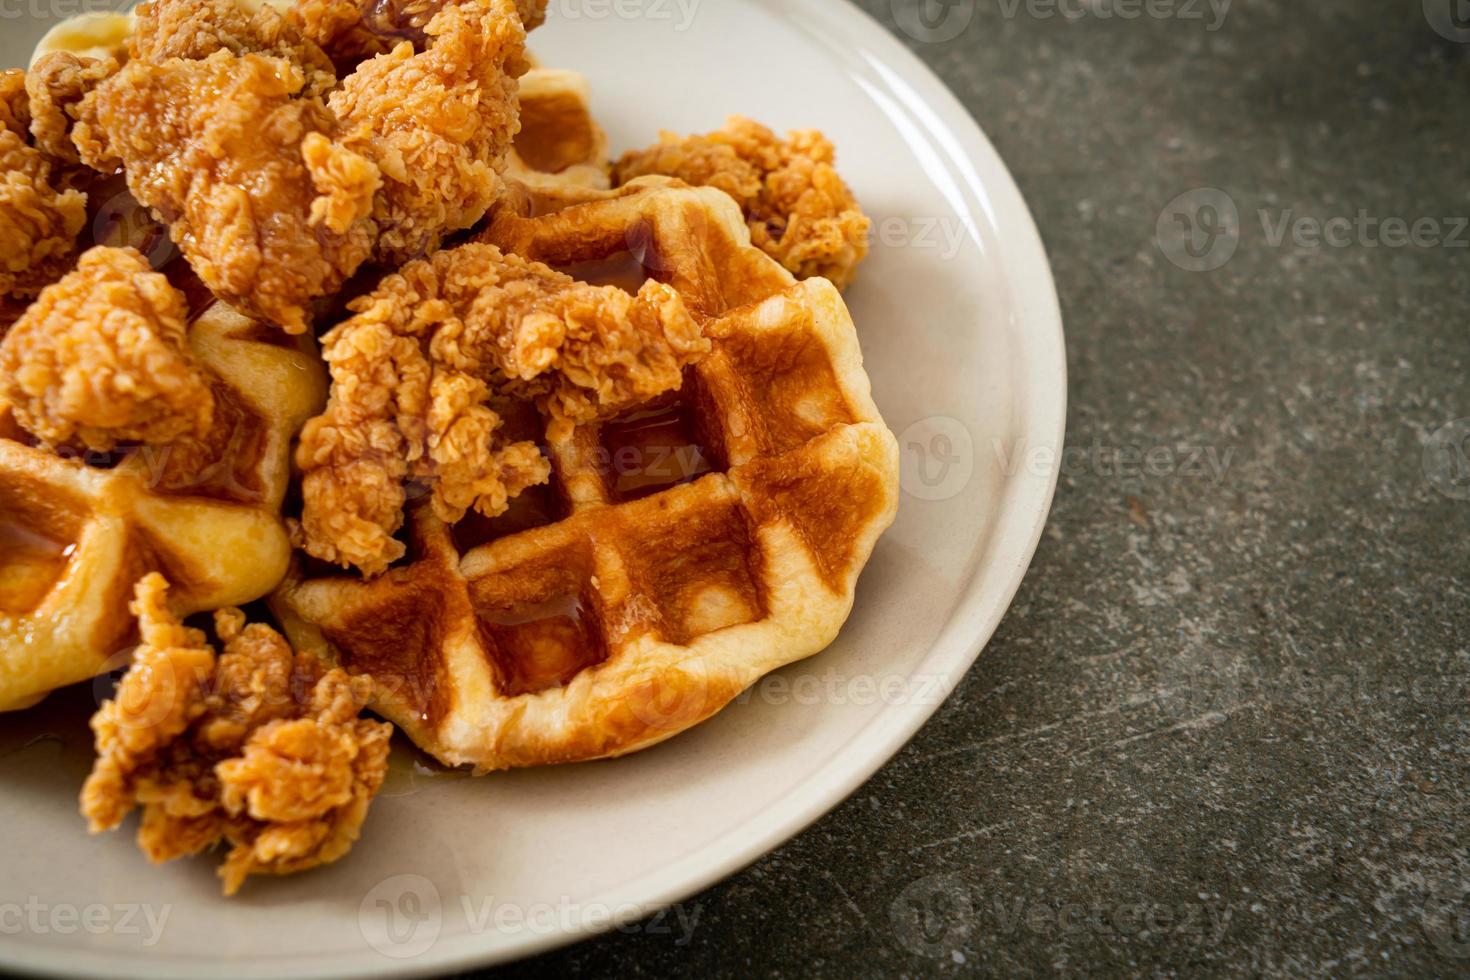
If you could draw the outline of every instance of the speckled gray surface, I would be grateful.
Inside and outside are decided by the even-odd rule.
[[[1463,453],[1470,423],[1433,434],[1470,413],[1470,231],[1464,157],[1470,124],[1470,46],[1440,35],[1415,0],[1100,3],[948,0],[907,43],[951,86],[995,142],[1029,200],[1050,251],[1066,321],[1071,379],[1068,455],[1049,528],[1018,599],[977,667],[912,743],[852,799],[779,851],[662,920],[515,966],[505,974],[878,976],[896,974],[1104,972],[1302,975],[1345,971],[1445,977],[1470,972],[1470,572],[1470,471]],[[891,28],[921,0],[865,0],[862,5]],[[1200,232],[1182,252],[1179,213]]]

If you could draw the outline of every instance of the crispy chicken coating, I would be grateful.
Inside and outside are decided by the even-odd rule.
[[[487,405],[492,389],[539,401],[551,420],[550,438],[565,439],[574,424],[608,418],[681,385],[683,369],[711,347],[673,289],[655,282],[646,283],[636,297],[613,287],[591,286],[488,245],[470,244],[412,263],[349,307],[356,315],[322,337],[334,384],[326,412],[304,428],[296,460],[302,469],[304,506],[298,542],[316,557],[378,574],[405,552],[393,535],[403,522],[404,480],[431,481],[433,510],[446,524],[460,521],[471,507],[490,518],[504,512],[510,498],[548,478],[549,466],[532,443],[494,446],[501,419]]]
[[[530,32],[545,22],[549,0],[516,0],[518,11],[526,31]]]
[[[95,247],[83,255],[75,270],[45,290],[0,341],[0,399],[9,403],[18,423],[48,446],[78,443],[91,449],[108,452],[120,442],[168,443],[186,436],[202,437],[210,427],[215,405],[208,376],[190,354],[186,340],[186,299],[133,248]]]
[[[334,861],[345,855],[359,836],[370,803],[386,776],[391,726],[357,717],[371,695],[372,681],[327,668],[312,656],[294,653],[283,637],[265,625],[248,625],[238,609],[216,612],[215,627],[224,651],[218,658],[201,631],[185,627],[166,606],[167,581],[155,572],[138,583],[133,607],[143,640],[113,699],[105,702],[92,720],[98,757],[81,793],[81,809],[94,833],[115,828],[134,807],[144,808],[137,842],[154,863],[195,854],[223,840],[232,846],[219,871],[225,895],[235,894],[250,874],[292,874]]]
[[[394,267],[438,249],[446,234],[473,226],[503,193],[507,154],[519,125],[516,77],[524,71],[525,34],[510,0],[476,0],[444,7],[426,26],[427,48],[418,54],[408,42],[361,64],[328,100],[344,131],[367,134],[347,144],[378,165],[384,180],[372,210],[379,236],[375,253],[380,262]]]
[[[287,13],[303,34],[327,51],[345,76],[363,60],[392,51],[400,42],[407,41],[422,51],[427,39],[424,29],[433,16],[446,5],[446,0],[298,0]],[[548,0],[516,0],[516,8],[525,30],[530,31],[544,22]]]
[[[66,273],[75,258],[77,237],[86,222],[86,195],[74,189],[58,189],[52,162],[9,128],[0,129],[0,301],[8,297],[30,298]]]
[[[28,138],[30,123],[30,113],[29,96],[26,90],[27,73],[21,69],[9,69],[0,72],[0,130],[7,130],[24,140]]]
[[[173,57],[200,61],[221,50],[236,55],[259,54],[282,58],[299,67],[306,81],[302,91],[308,95],[325,95],[337,82],[333,63],[318,45],[304,37],[295,24],[275,6],[263,2],[253,14],[235,0],[148,0],[137,7],[134,33],[129,43],[131,57],[159,64]]]
[[[124,163],[130,190],[140,203],[169,219],[171,234],[202,281],[220,298],[296,334],[307,330],[312,300],[334,293],[370,254],[375,230],[369,217],[380,181],[376,166],[334,141],[336,122],[319,100],[300,97],[306,81],[300,68],[286,59],[259,55],[236,56],[222,49],[201,60],[173,59],[160,64],[134,59],[90,96],[75,139],[86,163],[101,171]]]
[[[706,135],[682,137],[665,131],[656,145],[624,156],[615,167],[615,181],[620,185],[636,177],[652,174],[671,176],[697,186],[713,186],[728,193],[743,208],[755,244],[800,278],[823,276],[845,289],[868,250],[871,221],[863,214],[854,196],[834,168],[835,149],[819,131],[792,131],[784,141],[766,127],[739,116],[729,118],[724,129]]]
[[[119,62],[112,58],[99,59],[77,56],[68,52],[54,51],[44,55],[35,63],[26,79],[32,118],[30,129],[36,147],[55,160],[74,165],[81,161],[72,137],[72,131],[82,112],[82,105],[86,95],[119,70]]]

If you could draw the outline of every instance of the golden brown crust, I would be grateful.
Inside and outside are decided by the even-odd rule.
[[[365,60],[391,51],[406,40],[421,52],[424,48],[427,36],[424,28],[438,12],[450,4],[442,0],[297,0],[286,14],[304,35],[324,48],[345,76]],[[548,0],[515,0],[514,8],[526,33],[544,22]],[[471,6],[478,0],[457,0]]]
[[[30,123],[29,95],[26,90],[26,72],[21,69],[9,69],[0,72],[0,130],[7,130],[24,140],[28,138]]]
[[[376,164],[385,179],[371,211],[379,233],[374,255],[391,267],[437,250],[446,234],[473,226],[503,192],[502,172],[517,125],[516,80],[524,54],[525,36],[509,0],[479,0],[445,7],[426,24],[426,49],[418,53],[407,43],[361,64],[328,101],[344,132],[356,134],[349,146]]]
[[[799,279],[822,275],[844,289],[868,251],[871,223],[834,167],[835,149],[821,133],[813,130],[791,132],[785,141],[752,120],[731,116],[724,129],[706,135],[682,137],[666,132],[652,148],[626,154],[614,168],[618,185],[640,176],[656,174],[679,178],[692,185],[716,187],[733,197],[746,214],[754,244],[778,260]]]
[[[209,379],[188,351],[185,336],[185,298],[135,250],[97,247],[83,255],[76,269],[44,291],[0,342],[0,400],[8,402],[19,424],[47,445],[76,444],[105,453],[121,441],[166,444],[187,435],[202,438],[210,428],[215,405]]]
[[[58,189],[52,164],[41,152],[26,144],[24,139],[8,129],[0,129],[0,297],[35,297],[43,288],[63,276],[75,259],[77,237],[86,222],[86,195],[73,189]]]
[[[226,895],[235,894],[249,874],[288,874],[335,861],[357,840],[370,800],[385,779],[391,726],[357,718],[371,691],[371,682],[328,669],[311,656],[296,656],[281,635],[262,625],[246,626],[238,609],[216,613],[216,630],[225,648],[217,659],[202,632],[184,627],[166,606],[167,581],[155,572],[138,582],[133,612],[138,617],[142,643],[114,698],[105,702],[92,720],[98,758],[81,794],[82,811],[94,833],[112,829],[136,806],[144,807],[138,845],[155,863],[194,854],[223,839],[232,848],[220,870]]]
[[[357,314],[322,337],[335,382],[327,412],[304,428],[297,458],[303,473],[302,545],[312,554],[327,561],[352,563],[372,576],[403,555],[405,547],[392,536],[402,524],[406,479],[431,483],[433,511],[448,524],[461,520],[469,509],[494,518],[525,488],[544,482],[550,471],[533,443],[505,443],[499,415],[488,405],[493,387],[524,398],[537,398],[568,432],[573,424],[609,417],[679,386],[683,368],[708,350],[708,342],[673,290],[651,282],[635,297],[612,287],[593,287],[485,245],[470,244],[410,264],[350,307]]]
[[[81,132],[77,141],[89,166],[106,170],[116,156],[126,168],[130,188],[141,204],[172,216],[171,233],[204,283],[217,295],[296,334],[308,328],[311,300],[333,293],[370,254],[374,230],[369,217],[377,184],[375,166],[332,141],[336,122],[318,100],[300,97],[305,78],[294,64],[278,58],[219,51],[200,61],[174,60],[158,65],[135,59],[93,93],[87,105],[95,117],[101,152],[90,152]]]
[[[148,0],[138,6],[129,48],[132,58],[159,64],[173,58],[202,60],[221,50],[235,55],[258,54],[280,58],[296,65],[305,77],[304,94],[323,96],[337,84],[334,64],[317,44],[303,36],[287,16],[270,3],[261,4],[252,15],[235,0]]]
[[[26,80],[32,118],[30,129],[36,147],[55,160],[74,165],[81,161],[72,137],[73,128],[82,115],[85,97],[99,85],[119,70],[119,62],[112,58],[98,59],[77,56],[67,52],[56,51],[45,54],[34,64]]]

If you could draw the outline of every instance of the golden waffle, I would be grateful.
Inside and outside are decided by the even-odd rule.
[[[589,84],[584,76],[575,72],[537,67],[521,78],[519,95],[521,127],[510,152],[506,178],[520,184],[536,203],[536,210],[544,212],[577,203],[611,187],[606,134],[591,115]]]
[[[151,571],[161,571],[172,582],[173,609],[183,615],[253,601],[275,587],[287,569],[291,547],[280,514],[289,476],[289,445],[294,434],[324,403],[325,377],[318,357],[273,330],[217,302],[194,320],[188,338],[195,357],[215,378],[216,411],[213,431],[199,442],[69,458],[37,447],[4,408],[0,408],[0,711],[26,707],[57,687],[93,677],[125,645],[134,629],[128,606],[136,580]]]
[[[373,581],[312,569],[289,579],[273,601],[291,640],[377,682],[377,709],[443,762],[488,770],[616,756],[654,744],[707,718],[766,672],[819,651],[832,641],[850,611],[857,577],[898,506],[898,447],[873,404],[853,324],[836,289],[821,278],[800,282],[751,244],[741,213],[726,194],[646,177],[591,203],[535,217],[527,200],[494,216],[485,240],[592,281],[634,285],[648,274],[678,289],[714,341],[713,353],[688,372],[681,392],[606,424],[578,428],[565,443],[549,443],[554,485],[529,492],[503,517],[444,526],[423,506],[410,517],[408,560]],[[521,421],[545,433],[545,418]]]

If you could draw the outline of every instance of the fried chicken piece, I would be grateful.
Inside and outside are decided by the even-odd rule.
[[[150,762],[205,712],[205,686],[215,659],[201,631],[183,626],[166,608],[166,582],[156,573],[138,582],[131,612],[138,618],[141,640],[128,673],[120,683],[112,700],[105,702],[91,720],[98,758],[82,791],[82,809],[94,832],[118,826],[135,805],[134,795],[140,775],[147,772]]]
[[[287,14],[304,34],[325,49],[345,76],[362,61],[392,51],[400,42],[407,41],[420,51],[425,47],[427,36],[424,29],[433,16],[445,6],[445,0],[298,0]],[[548,0],[516,0],[517,12],[527,33],[544,22]]]
[[[74,443],[105,452],[122,442],[169,443],[186,436],[203,437],[213,420],[214,400],[208,376],[194,360],[185,342],[187,311],[185,298],[133,248],[95,247],[83,255],[75,270],[45,289],[0,342],[0,398],[8,402],[18,423],[48,446]]]
[[[202,631],[184,627],[166,606],[167,581],[155,572],[137,583],[134,610],[143,640],[113,699],[105,702],[92,720],[98,757],[81,793],[81,809],[94,833],[115,828],[135,807],[143,807],[138,844],[154,863],[197,853],[223,840],[232,846],[219,871],[226,896],[235,894],[250,874],[290,874],[335,861],[346,854],[359,836],[371,800],[385,779],[392,726],[357,717],[372,694],[372,681],[323,666],[314,656],[295,654],[281,635],[261,624],[247,626],[238,609],[217,612],[214,627],[224,647],[218,659]]]
[[[281,58],[218,51],[201,61],[175,59],[159,64],[134,59],[90,96],[75,140],[87,165],[103,171],[124,163],[130,190],[139,202],[170,220],[171,234],[202,281],[220,298],[296,334],[307,330],[310,301],[335,292],[370,254],[375,231],[369,216],[381,178],[373,163],[334,141],[335,121],[319,100],[299,97],[306,80],[298,66]]]
[[[543,24],[546,19],[546,13],[550,0],[515,0],[524,28],[528,33]]]
[[[304,509],[297,542],[316,557],[377,574],[403,555],[405,547],[392,536],[403,522],[404,480],[432,482],[431,504],[438,519],[453,525],[472,508],[489,518],[504,512],[510,498],[548,478],[550,468],[532,443],[493,447],[501,419],[486,405],[492,390],[539,401],[552,420],[550,437],[564,440],[575,423],[608,418],[681,385],[683,368],[707,352],[711,346],[672,288],[651,281],[635,297],[614,287],[594,287],[487,245],[470,244],[413,263],[349,306],[356,315],[322,337],[334,384],[326,412],[304,428],[296,459],[303,472]]]
[[[109,451],[120,442],[168,443],[185,436],[203,437],[213,419],[214,401],[208,376],[190,354],[186,340],[186,299],[135,250],[98,246],[84,254],[73,272],[44,290],[0,342],[0,400],[8,402],[19,424],[48,446],[77,443],[94,450]]]
[[[346,133],[360,128],[368,134],[347,144],[378,165],[384,180],[372,210],[379,234],[374,256],[381,262],[394,267],[438,249],[446,234],[475,225],[504,191],[503,171],[518,124],[517,77],[525,71],[525,34],[511,0],[474,0],[442,8],[426,25],[427,49],[418,54],[408,42],[362,64],[331,96],[328,103]]]
[[[86,222],[86,195],[74,189],[59,189],[55,182],[53,163],[8,127],[0,130],[0,300],[9,297],[30,298],[66,273],[75,258],[77,237]]]
[[[173,58],[202,60],[221,50],[236,55],[257,54],[283,58],[300,68],[305,79],[304,94],[323,96],[336,85],[335,66],[319,45],[304,37],[296,25],[274,5],[264,2],[252,15],[235,0],[148,0],[137,7],[135,31],[130,41],[131,57],[159,64]]]
[[[443,0],[297,0],[287,14],[303,35],[318,44],[328,53],[344,77],[365,60],[390,51],[405,40],[421,50],[426,40],[424,28],[433,15],[443,6]]]
[[[86,95],[119,70],[121,64],[114,58],[98,59],[78,56],[61,50],[44,54],[33,66],[26,80],[32,117],[30,131],[37,148],[52,158],[66,164],[76,165],[81,161],[72,137],[72,131],[82,112],[82,105]]]
[[[834,168],[835,149],[819,131],[792,131],[784,142],[769,129],[741,116],[729,117],[724,129],[702,136],[681,137],[665,131],[653,147],[627,154],[615,165],[615,181],[619,186],[636,177],[653,174],[675,177],[695,186],[713,186],[729,194],[744,210],[755,245],[772,256],[798,277],[824,276],[842,289],[851,283],[856,267],[868,253],[871,222],[862,212],[854,196]]]
[[[21,69],[10,69],[0,72],[0,130],[7,130],[24,140],[28,138],[30,123],[30,102],[26,87],[26,72]]]

